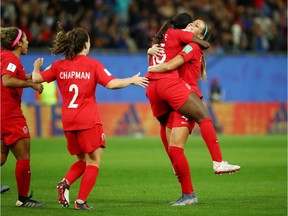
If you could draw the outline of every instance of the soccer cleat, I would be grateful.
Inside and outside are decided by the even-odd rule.
[[[64,179],[60,182],[59,182],[57,186],[58,196],[59,203],[64,207],[69,207],[70,203],[69,198],[69,190],[70,186],[68,184],[67,180]]]
[[[1,194],[6,192],[9,191],[10,187],[5,185],[1,185]]]
[[[74,204],[74,209],[77,210],[93,210],[94,208],[93,207],[89,207],[86,202],[82,203],[83,204],[79,204],[76,200]]]
[[[236,172],[240,170],[240,166],[236,165],[229,164],[229,163],[225,161],[219,162],[213,161],[213,166],[214,172],[216,175],[225,174],[230,174]]]
[[[29,198],[20,197],[19,198],[16,203],[16,206],[19,207],[40,207],[44,205],[44,203],[34,200],[33,200],[28,197]]]
[[[196,204],[198,203],[198,199],[193,191],[191,194],[182,194],[182,195],[177,201],[172,204],[172,206],[180,206],[189,205]]]

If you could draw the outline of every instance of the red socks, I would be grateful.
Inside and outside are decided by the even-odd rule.
[[[192,185],[192,181],[191,179],[189,166],[188,162],[184,153],[184,149],[174,146],[170,146],[169,151],[169,153],[171,157],[173,160],[173,166],[177,177],[182,189],[182,193],[187,194],[194,192],[194,189]]]
[[[82,161],[78,161],[76,162],[71,166],[66,175],[65,178],[69,183],[69,185],[72,185],[74,181],[75,182],[84,172],[86,167],[86,162]]]
[[[161,123],[160,126],[160,136],[165,149],[167,154],[168,155],[171,162],[172,164],[172,159],[170,155],[169,154],[169,146],[166,134],[166,127],[164,127]]]
[[[221,150],[219,145],[214,127],[211,119],[209,118],[205,118],[207,119],[202,120],[200,124],[199,123],[200,130],[203,140],[204,140],[209,151],[213,161],[221,162],[222,160],[222,155]]]
[[[85,171],[81,180],[80,187],[77,199],[83,200],[85,203],[88,196],[93,188],[94,184],[95,185],[99,170],[99,168],[95,166],[91,165],[87,165]]]
[[[24,197],[28,197],[28,193],[30,185],[31,178],[30,163],[30,159],[19,159],[21,160],[17,160],[16,164],[15,173],[17,185],[18,191],[18,195]]]

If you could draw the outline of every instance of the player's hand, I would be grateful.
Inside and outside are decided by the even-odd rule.
[[[140,72],[138,73],[132,77],[131,77],[133,81],[132,82],[133,84],[144,88],[148,86],[149,83],[148,78],[144,77],[140,77]]]
[[[150,48],[148,49],[147,54],[153,56],[162,56],[163,53],[164,55],[164,48],[162,48],[159,44],[155,44]]]
[[[154,70],[155,66],[153,65],[148,67],[148,72],[152,72]]]
[[[32,81],[32,74],[26,74],[25,76],[25,80],[28,81]]]
[[[33,67],[34,65],[34,70],[36,70],[40,71],[40,69],[43,64],[44,59],[42,58],[37,58],[34,62]]]
[[[37,84],[35,82],[32,86],[33,89],[39,92],[40,95],[42,93],[44,88],[42,84],[41,83]]]

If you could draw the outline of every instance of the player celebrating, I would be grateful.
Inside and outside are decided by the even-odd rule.
[[[1,28],[1,106],[1,166],[4,165],[10,149],[16,159],[16,164],[15,173],[18,191],[18,199],[15,206],[22,207],[40,207],[44,203],[29,199],[33,196],[28,196],[31,178],[30,159],[30,133],[24,116],[21,109],[21,101],[23,90],[23,88],[31,87],[32,88],[40,93],[42,92],[43,88],[42,84],[37,84],[32,82],[31,77],[25,74],[25,71],[20,60],[20,55],[26,55],[28,50],[28,42],[25,33],[15,27],[8,27],[4,28]]]
[[[187,61],[191,61],[180,72],[180,76],[185,80],[185,85],[189,87],[191,94],[184,88],[182,88],[183,92],[176,93],[177,89],[173,90],[174,99],[169,89],[174,87],[169,87],[166,83],[171,83],[175,82],[165,76],[164,88],[165,93],[159,90],[159,84],[150,81],[150,85],[147,89],[151,88],[151,84],[155,84],[154,91],[158,93],[158,98],[153,97],[149,91],[147,95],[151,102],[152,110],[154,104],[154,115],[162,111],[164,106],[167,106],[165,102],[173,105],[173,101],[184,99],[179,106],[178,111],[182,113],[172,112],[167,112],[157,118],[162,120],[161,131],[161,138],[167,152],[171,161],[182,188],[182,195],[178,201],[173,205],[185,205],[199,202],[198,201],[193,188],[191,180],[189,166],[183,149],[186,141],[194,126],[195,122],[199,123],[201,134],[210,152],[213,162],[213,167],[215,174],[230,173],[238,171],[240,167],[236,165],[231,165],[226,162],[222,161],[222,154],[220,148],[212,122],[201,100],[202,96],[198,89],[198,78],[200,75],[201,64],[203,53],[202,49],[198,45],[193,43],[186,47],[181,53],[177,60],[172,60],[169,62],[157,65],[153,61],[152,64],[156,66],[150,66],[148,71],[153,72],[167,72],[163,74],[169,74],[169,71],[173,71],[180,65]],[[186,27],[185,31],[192,31],[195,35],[202,39],[207,39],[209,35],[207,24],[200,20],[198,20]],[[153,46],[154,51],[150,53],[158,54],[162,52],[161,57],[165,59],[166,52],[171,51],[165,46],[169,41],[169,31],[165,36],[164,55],[162,50],[157,50],[157,47]],[[172,131],[168,131],[168,137],[170,144],[168,149],[168,142],[166,138],[165,127],[167,121],[165,119],[163,124],[163,115],[166,119],[169,115],[167,126],[171,129],[173,127]],[[206,74],[206,69],[202,68],[201,75],[203,78]],[[153,57],[157,59],[157,55]],[[183,115],[184,112],[188,115]],[[190,117],[188,120],[186,116]]]
[[[103,152],[103,148],[105,148],[105,138],[97,108],[95,93],[97,83],[109,89],[117,89],[125,87],[132,84],[143,87],[146,87],[148,83],[147,78],[139,77],[140,73],[130,78],[118,79],[113,76],[99,61],[85,56],[89,53],[90,47],[90,38],[86,31],[81,28],[76,28],[66,33],[59,24],[57,34],[52,46],[51,51],[53,55],[62,54],[66,57],[62,60],[54,62],[49,69],[40,72],[40,68],[43,62],[42,59],[37,59],[34,64],[34,70],[32,74],[34,82],[50,82],[56,79],[63,99],[62,110],[62,115],[63,129],[67,140],[68,150],[71,155],[77,155],[78,160],[70,168],[62,181],[57,186],[59,198],[59,202],[65,207],[69,207],[69,188],[76,180],[82,176],[78,195],[74,205],[74,209],[79,210],[89,210],[94,209],[86,204],[86,200],[92,189],[96,181]]]

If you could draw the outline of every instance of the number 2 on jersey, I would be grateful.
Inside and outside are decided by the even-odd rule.
[[[75,102],[77,98],[79,90],[78,92],[78,86],[76,84],[72,84],[71,86],[70,84],[69,91],[70,92],[74,92],[73,98],[72,99],[68,107],[69,108],[77,108],[78,106],[79,105],[75,103]]]

